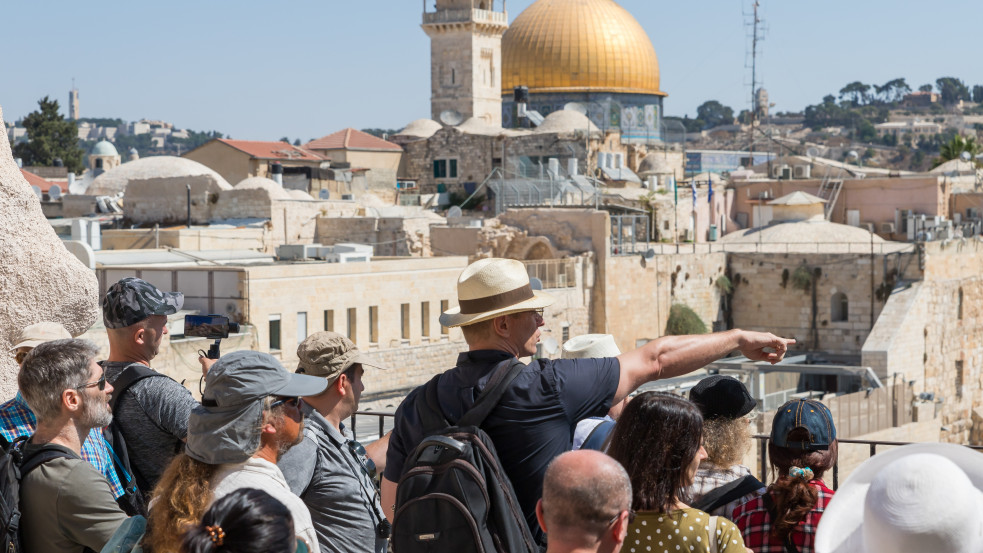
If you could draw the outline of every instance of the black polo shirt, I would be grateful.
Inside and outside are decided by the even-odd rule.
[[[544,536],[536,521],[535,506],[542,493],[542,482],[547,465],[555,457],[571,448],[575,424],[586,417],[604,415],[610,408],[620,378],[620,365],[616,358],[535,360],[518,375],[481,427],[493,441],[503,466],[511,481],[528,524],[538,542],[544,543]],[[444,373],[439,380],[438,397],[445,415],[455,422],[471,407],[491,376],[491,370],[500,362],[511,357],[509,353],[493,350],[480,350],[460,354],[456,367]],[[422,395],[423,387],[418,387],[409,394],[396,411],[395,424],[389,444],[385,477],[392,482],[398,482],[403,472],[405,460],[425,436],[416,408],[416,401],[425,401]]]

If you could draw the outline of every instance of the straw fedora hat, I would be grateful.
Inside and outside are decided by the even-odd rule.
[[[446,327],[455,327],[469,325],[507,314],[544,308],[554,303],[555,298],[541,291],[532,289],[526,267],[519,261],[510,259],[486,258],[474,262],[465,269],[460,276],[457,284],[459,306],[446,310],[439,318],[441,324]]]
[[[565,359],[590,358],[598,358],[615,357],[621,354],[621,352],[616,344],[613,336],[609,334],[586,334],[572,338],[563,344],[561,357]]]
[[[839,488],[826,508],[818,526],[814,549],[818,553],[871,553],[885,551],[896,553],[932,552],[975,553],[983,549],[983,455],[963,446],[944,443],[922,443],[904,446],[873,456],[858,467]]]

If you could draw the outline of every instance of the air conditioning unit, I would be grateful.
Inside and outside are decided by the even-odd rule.
[[[771,176],[776,179],[781,178],[783,166],[775,165],[773,166],[772,167]]]
[[[895,223],[891,222],[882,222],[880,225],[880,234],[894,234],[896,231]]]
[[[873,222],[865,222],[860,225],[860,226],[865,229],[869,232],[871,233],[875,233],[875,223]]]
[[[811,165],[797,165],[793,167],[793,174],[794,178],[801,179],[809,179],[811,176]]]

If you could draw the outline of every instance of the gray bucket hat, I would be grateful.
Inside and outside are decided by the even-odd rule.
[[[315,395],[327,388],[326,379],[291,373],[274,357],[266,353],[251,351],[236,351],[223,356],[210,368],[205,378],[205,386],[201,404],[192,411],[189,421],[186,449],[187,456],[208,464],[238,463],[246,461],[260,446],[260,429],[264,399],[269,396],[292,396]]]

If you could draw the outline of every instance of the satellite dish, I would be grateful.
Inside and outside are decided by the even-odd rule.
[[[814,147],[809,147],[806,152],[807,156],[810,157],[817,157],[819,156],[819,152],[818,148]]]
[[[965,151],[964,151],[960,154],[960,158],[964,161],[965,161],[969,162],[972,157],[972,156],[969,152]]]
[[[457,218],[462,217],[463,213],[461,208],[458,206],[452,206],[447,213],[447,218]]]
[[[327,189],[322,188],[319,192],[319,198],[323,200],[327,200],[330,199],[330,191]]]
[[[559,350],[559,343],[555,338],[551,337],[547,337],[542,341],[544,349],[551,355],[556,354]]]
[[[55,200],[61,198],[61,191],[60,187],[56,186],[51,186],[48,191],[48,195],[51,200]]]
[[[654,259],[656,255],[656,254],[655,250],[650,248],[645,252],[642,254],[642,258],[646,261],[650,261]]]
[[[853,159],[857,159],[860,157],[859,156],[858,152],[854,150],[850,150],[847,154],[847,157]]]
[[[576,102],[569,102],[564,105],[564,110],[574,111],[581,114],[587,116],[588,112],[587,106],[582,103]]]
[[[40,187],[36,185],[32,185],[31,187],[34,193],[38,198],[39,200],[43,200],[43,195],[42,191]]]
[[[532,290],[543,290],[543,284],[541,280],[535,277],[531,277],[530,280],[530,286]]]
[[[464,119],[463,115],[459,112],[455,110],[444,110],[439,114],[439,118],[441,122],[445,125],[450,126],[456,126],[462,123]]]

